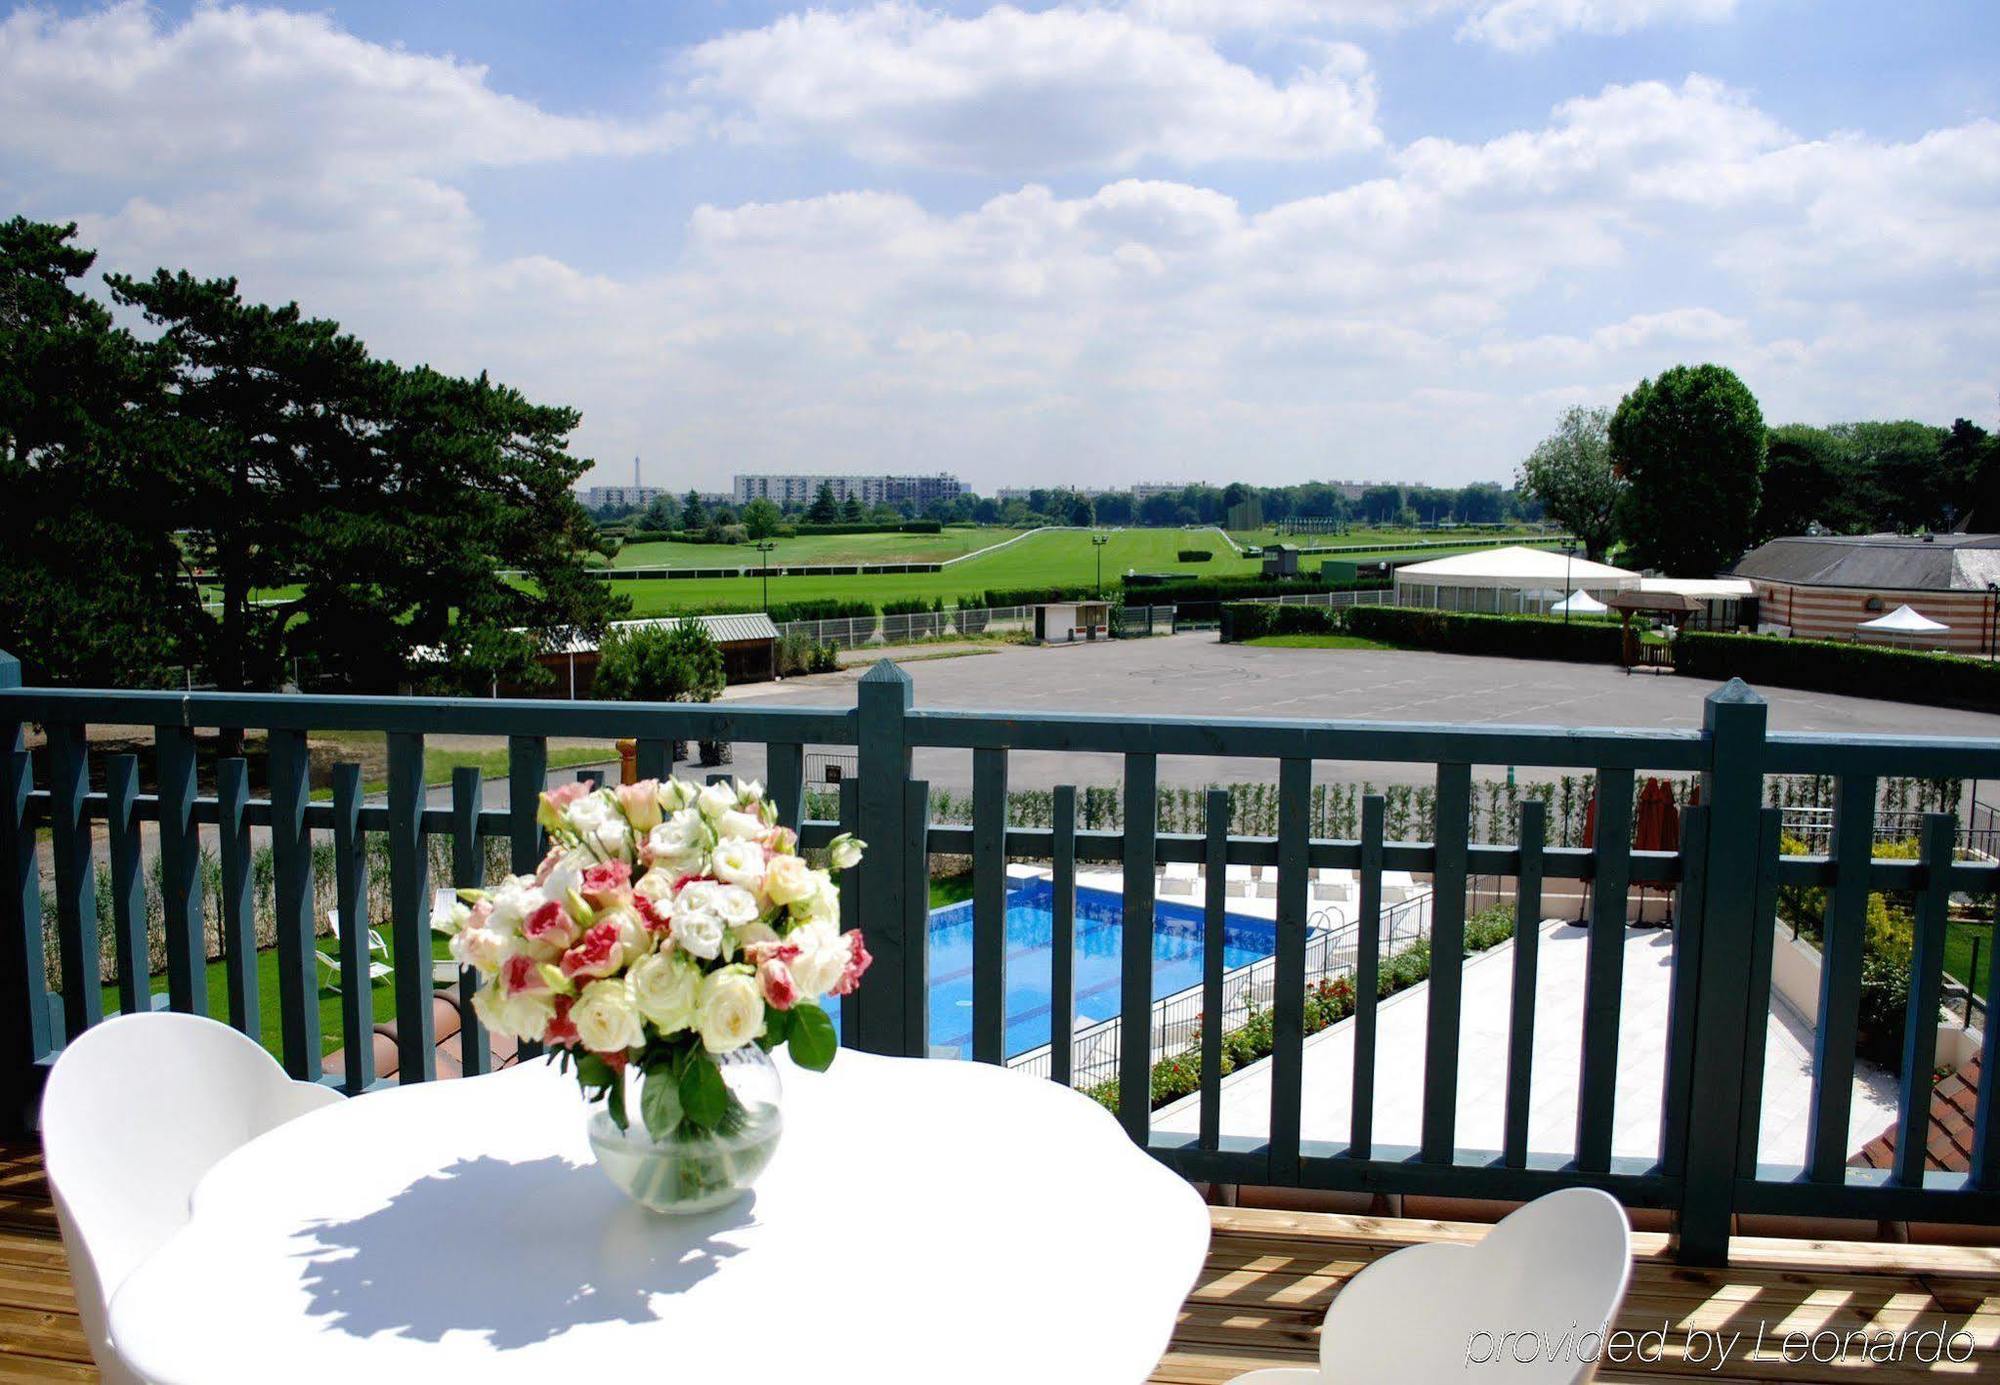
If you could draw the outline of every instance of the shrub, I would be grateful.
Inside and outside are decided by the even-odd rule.
[[[1221,637],[1224,642],[1239,642],[1270,635],[1297,634],[1335,634],[1346,630],[1345,612],[1322,607],[1286,606],[1267,603],[1227,603],[1221,607]]]
[[[2000,664],[1961,656],[1836,641],[1788,639],[1759,635],[1690,631],[1677,638],[1674,659],[1677,673],[1720,681],[1736,676],[1753,685],[1762,683],[1814,691],[1990,711],[2000,706]]]
[[[942,598],[918,598],[900,598],[884,603],[880,608],[880,613],[886,616],[916,614],[927,614],[942,613],[946,608]]]
[[[962,598],[957,601],[955,608],[954,623],[961,634],[975,634],[983,632],[991,621],[985,607]]]
[[[773,604],[767,613],[775,623],[869,617],[876,615],[876,610],[871,602],[833,598],[822,598]]]
[[[1346,611],[1346,629],[1355,635],[1398,646],[1465,654],[1550,659],[1581,662],[1614,663],[1620,660],[1622,633],[1619,625],[1601,621],[1565,621],[1551,617],[1478,614],[1394,607],[1366,606]]]
[[[832,671],[838,668],[838,646],[832,642],[819,642],[801,633],[788,633],[781,636],[776,649],[776,672],[781,678]]]
[[[1203,549],[1179,549],[1177,555],[1177,560],[1184,563],[1205,562],[1213,559],[1214,555],[1213,550]]]

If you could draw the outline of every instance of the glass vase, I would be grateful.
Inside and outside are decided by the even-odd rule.
[[[620,1131],[604,1101],[587,1106],[587,1133],[600,1169],[623,1193],[654,1212],[689,1216],[722,1208],[747,1193],[770,1162],[782,1133],[782,1085],[777,1069],[764,1050],[754,1043],[713,1058],[729,1095],[726,1117],[710,1130],[684,1124],[664,1139],[654,1139],[640,1117],[643,1075],[635,1064],[625,1069],[625,1110],[631,1114],[626,1128]]]

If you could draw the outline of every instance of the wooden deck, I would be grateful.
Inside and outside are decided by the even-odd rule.
[[[1736,1265],[1727,1271],[1688,1270],[1672,1264],[1660,1235],[1635,1236],[1635,1278],[1617,1325],[1640,1333],[1667,1326],[1668,1353],[1657,1365],[1604,1370],[1599,1380],[1623,1382],[1679,1377],[1732,1384],[1865,1378],[1888,1385],[1930,1374],[2000,1379],[2000,1250],[1739,1239]],[[1477,1239],[1486,1228],[1472,1224],[1217,1208],[1212,1213],[1214,1236],[1201,1280],[1183,1308],[1170,1349],[1151,1378],[1162,1385],[1218,1385],[1256,1366],[1307,1363],[1316,1359],[1316,1328],[1338,1287],[1367,1263],[1404,1245],[1425,1241]],[[81,1333],[38,1148],[0,1144],[0,1382],[96,1380]],[[1785,1362],[1776,1345],[1786,1332],[1918,1331],[1944,1324],[1969,1330],[1978,1347],[1970,1362],[1953,1365],[1852,1363],[1844,1368]],[[1722,1371],[1682,1355],[1689,1329],[1718,1330],[1745,1335]],[[1762,1358],[1749,1349],[1760,1322],[1768,1325]]]

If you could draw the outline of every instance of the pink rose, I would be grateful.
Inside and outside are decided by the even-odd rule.
[[[651,899],[643,895],[634,894],[632,904],[648,930],[665,936],[671,932],[671,922],[668,916],[660,911]]]
[[[629,891],[631,868],[625,861],[614,860],[594,865],[584,871],[579,892],[588,903],[597,908],[614,901],[621,901]]]
[[[854,991],[868,968],[872,963],[872,957],[866,949],[861,930],[857,928],[843,935],[849,941],[849,960],[840,978],[831,989],[831,995],[846,996]]]
[[[490,900],[482,899],[472,906],[465,928],[486,928],[495,908]]]
[[[784,1011],[793,1007],[799,997],[798,988],[789,968],[784,962],[774,957],[762,963],[757,970],[757,980],[766,1004],[777,1010]]]
[[[623,963],[623,949],[617,924],[605,921],[586,932],[578,943],[563,954],[559,964],[563,975],[573,980],[604,977],[615,973]]]
[[[542,992],[550,989],[548,982],[533,958],[522,954],[513,954],[503,963],[500,972],[500,979],[503,991],[507,995]]]
[[[538,907],[522,924],[521,931],[523,937],[533,943],[558,951],[568,947],[576,940],[578,932],[577,924],[560,902],[551,900]]]
[[[545,792],[544,797],[548,803],[559,809],[565,808],[570,804],[587,795],[593,788],[592,784],[580,780],[563,784]]]

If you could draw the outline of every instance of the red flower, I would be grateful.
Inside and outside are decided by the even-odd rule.
[[[539,992],[550,989],[548,982],[533,959],[525,955],[517,954],[508,957],[502,966],[500,978],[504,994],[510,995]]]
[[[664,935],[671,932],[671,922],[668,916],[660,912],[652,900],[645,896],[635,894],[633,900],[634,908],[647,928],[651,931]]]
[[[618,926],[608,921],[589,929],[577,944],[562,955],[559,965],[564,976],[572,979],[604,977],[616,972],[623,961],[623,951]]]
[[[613,860],[588,867],[583,874],[579,893],[595,908],[622,894],[631,881],[631,868],[625,861]]]
[[[789,968],[783,961],[773,958],[762,963],[758,968],[757,977],[765,1002],[773,1008],[782,1011],[791,1009],[798,999],[798,988]]]
[[[862,931],[857,928],[843,935],[849,940],[850,956],[842,975],[830,990],[833,995],[843,997],[852,993],[871,964],[872,958],[865,946]]]
[[[521,934],[530,941],[560,949],[570,946],[577,938],[577,925],[560,902],[551,899],[534,911],[522,924]]]
[[[560,995],[555,1002],[555,1009],[544,1033],[544,1043],[552,1045],[573,1045],[579,1041],[578,1030],[568,1017],[574,997]]]

